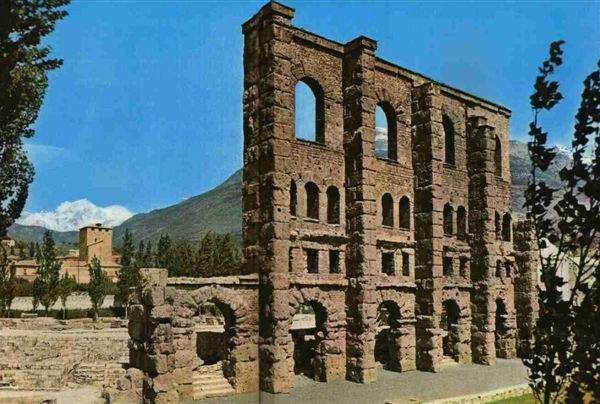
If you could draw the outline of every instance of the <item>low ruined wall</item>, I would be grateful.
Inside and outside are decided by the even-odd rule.
[[[62,321],[46,318],[35,319],[0,319],[0,386],[24,389],[55,388],[65,387],[67,383],[90,384],[101,386],[115,386],[117,381],[125,372],[124,365],[128,362],[127,335],[126,322],[118,319],[102,319],[95,323],[88,319]]]

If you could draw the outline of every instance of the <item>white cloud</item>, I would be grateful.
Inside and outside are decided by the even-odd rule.
[[[72,159],[74,156],[69,150],[61,147],[54,146],[35,143],[25,143],[25,148],[31,161],[33,162],[34,166],[39,167],[51,163],[63,161]]]
[[[70,231],[77,230],[81,227],[94,223],[101,223],[106,226],[113,227],[122,223],[133,215],[127,208],[117,205],[113,205],[105,207],[100,207],[85,199],[82,199],[72,202],[67,201],[62,203],[53,211],[44,211],[35,213],[23,212],[17,223],[24,225],[32,225],[45,227],[45,228],[58,231]]]
[[[376,127],[375,130],[375,141],[380,141],[387,140],[387,128],[380,127]]]

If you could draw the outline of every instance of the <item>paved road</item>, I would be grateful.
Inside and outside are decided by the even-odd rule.
[[[409,402],[447,398],[483,392],[526,383],[526,369],[519,359],[513,360],[499,360],[495,366],[472,365],[451,366],[437,373],[421,372],[417,371],[402,373],[381,371],[376,382],[366,385],[349,382],[327,383],[320,383],[301,376],[296,377],[294,390],[289,394],[274,394],[261,393],[260,404],[292,404],[337,403],[341,404],[362,403],[375,404],[384,403],[389,400]],[[203,404],[255,404],[259,402],[258,394],[246,394],[198,401]]]

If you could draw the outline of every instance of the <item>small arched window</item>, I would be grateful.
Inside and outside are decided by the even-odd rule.
[[[319,190],[316,184],[312,182],[308,182],[305,186],[306,198],[306,217],[313,219],[319,219]]]
[[[397,161],[397,121],[396,114],[392,106],[388,102],[383,102],[376,105],[375,116],[375,142],[374,147],[376,157]]]
[[[497,212],[495,212],[495,220],[494,218],[495,227],[496,239],[501,239],[502,229],[501,218],[499,213]]]
[[[381,205],[382,203],[382,226],[394,227],[393,210],[393,200],[392,196],[388,193],[383,195]]]
[[[295,134],[296,138],[310,141],[324,143],[324,101],[323,90],[317,81],[309,77],[305,77],[296,83],[294,94],[295,99],[294,108],[294,112]]]
[[[444,234],[448,236],[450,236],[454,234],[453,220],[454,212],[453,208],[450,204],[446,204],[444,207],[443,214],[443,224]]]
[[[465,240],[467,235],[467,219],[466,210],[463,206],[459,206],[457,210],[457,235],[460,240]]]
[[[410,215],[411,217],[410,208],[410,201],[407,196],[403,196],[400,201],[399,208],[399,225],[401,229],[410,230]]]
[[[511,221],[512,223],[511,217],[509,213],[507,213],[503,216],[502,227],[502,237],[504,241],[511,241],[512,225]]]
[[[495,165],[495,175],[499,177],[502,177],[502,147],[501,142],[498,136],[496,136],[495,139],[494,159]]]
[[[296,216],[297,214],[297,189],[295,181],[291,180],[290,191],[290,215],[292,216]]]
[[[335,186],[330,186],[327,190],[327,222],[331,224],[340,224],[340,195],[338,190]]]
[[[445,156],[445,163],[452,165],[455,165],[455,130],[454,125],[451,119],[447,115],[443,115],[442,121],[444,134]]]

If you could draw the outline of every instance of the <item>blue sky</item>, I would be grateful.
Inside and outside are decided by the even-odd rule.
[[[26,209],[31,212],[54,209],[60,202],[86,198],[100,206],[119,204],[139,213],[175,203],[215,187],[242,165],[242,126],[242,36],[240,26],[265,2],[169,1],[75,1],[68,7],[69,15],[48,38],[56,56],[64,59],[63,68],[50,74],[50,84],[36,127],[37,133],[28,146],[37,171]],[[551,141],[567,144],[581,89],[581,81],[594,67],[600,52],[600,7],[598,2],[546,2],[512,3],[351,1],[347,2],[286,1],[296,9],[294,24],[343,43],[361,34],[377,40],[379,56],[443,82],[512,108],[511,137],[524,140],[531,115],[528,100],[537,67],[546,55],[549,42],[556,39],[565,39],[565,63],[559,73],[566,100],[545,121],[551,130]]]

